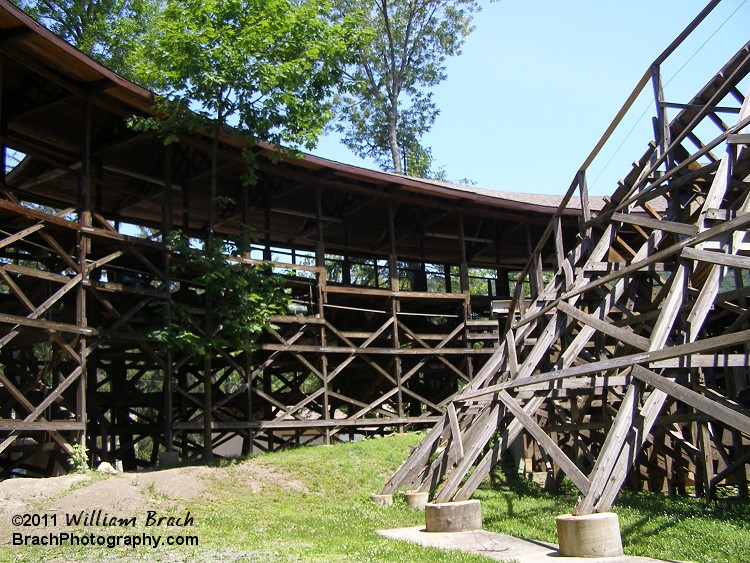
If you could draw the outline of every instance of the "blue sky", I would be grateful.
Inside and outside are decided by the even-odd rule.
[[[517,192],[564,194],[574,176],[649,65],[708,3],[704,0],[535,0],[505,0],[485,5],[475,19],[476,28],[466,41],[461,55],[448,60],[448,79],[433,91],[441,112],[432,130],[423,140],[431,148],[437,165],[444,167],[451,182],[467,177],[483,188]],[[750,37],[750,0],[724,0],[662,68],[667,101],[685,103]],[[626,174],[632,162],[641,156],[650,137],[653,96],[650,84],[587,173],[589,188],[594,196],[612,193],[617,180]],[[357,158],[332,135],[321,140],[314,154],[337,161],[376,168],[374,164]],[[725,120],[733,123],[734,116],[726,115]]]

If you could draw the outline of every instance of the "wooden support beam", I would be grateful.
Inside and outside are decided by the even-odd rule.
[[[706,414],[730,427],[741,431],[750,437],[750,417],[736,410],[721,404],[675,382],[673,378],[664,377],[642,366],[634,366],[632,373],[638,379],[658,389],[680,401],[693,407],[699,411]]]
[[[458,421],[454,403],[450,402],[447,407],[447,412],[451,431],[452,447],[456,450],[454,455],[456,459],[460,461],[464,456],[464,450],[461,436],[461,432]]]
[[[537,442],[560,467],[566,474],[581,492],[585,494],[589,489],[590,484],[589,480],[580,470],[576,465],[545,432],[518,404],[506,391],[501,391],[497,396],[520,423],[534,438]]]

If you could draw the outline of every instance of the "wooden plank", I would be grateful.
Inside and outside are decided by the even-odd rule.
[[[20,231],[1,240],[0,241],[0,248],[3,248],[19,240],[23,239],[27,236],[35,232],[44,228],[44,223],[38,223]]]
[[[518,364],[517,360],[515,339],[513,330],[509,329],[506,333],[505,338],[505,342],[507,351],[508,363],[508,370],[511,378],[515,378],[518,373]]]
[[[698,227],[684,223],[680,223],[664,220],[657,220],[652,218],[630,214],[626,214],[617,212],[612,214],[612,220],[621,222],[632,225],[637,225],[643,227],[690,236],[695,236],[698,232]]]
[[[454,404],[453,402],[448,403],[447,412],[451,429],[452,447],[456,449],[455,456],[456,460],[461,460],[464,456],[464,451],[461,433]]]
[[[731,209],[712,208],[705,211],[705,220],[717,220],[726,221],[734,218],[739,215],[748,213],[748,211],[739,211]]]
[[[461,356],[472,355],[489,355],[494,353],[496,349],[458,348],[392,348],[370,347],[328,346],[300,345],[289,345],[269,343],[259,344],[258,349],[270,351],[278,351],[300,353],[358,354],[385,355],[403,356],[430,355],[438,356],[443,355],[457,355]]]
[[[594,316],[583,312],[564,301],[558,302],[558,309],[564,313],[593,328],[616,339],[631,345],[642,350],[646,350],[649,345],[649,340],[643,337],[637,335],[630,330],[619,328],[609,322],[601,320]]]
[[[497,396],[515,416],[523,426],[534,438],[545,451],[561,468],[581,492],[585,494],[589,489],[590,484],[589,480],[574,463],[545,432],[520,406],[506,391],[501,391]]]
[[[40,319],[0,313],[0,323],[11,324],[17,326],[25,326],[33,328],[78,334],[87,335],[91,336],[100,334],[97,329],[64,323],[42,320]],[[0,341],[0,347],[6,344],[5,341],[15,330],[1,340]]]
[[[58,283],[67,283],[71,277],[63,275],[36,269],[28,268],[20,265],[12,264],[3,264],[0,268],[1,269],[6,272],[14,273],[19,275],[32,277]]]
[[[750,269],[750,258],[731,254],[726,254],[722,252],[704,250],[689,248],[685,248],[682,252],[683,257],[688,259],[720,265],[735,268]]]
[[[670,279],[668,292],[663,302],[659,305],[660,313],[652,330],[649,346],[648,350],[654,350],[663,348],[666,344],[677,316],[684,301],[687,290],[687,269],[684,264],[680,263],[677,270],[673,273]]]
[[[667,394],[655,389],[649,396],[640,411],[636,421],[621,452],[604,490],[595,506],[595,512],[607,512],[617,496],[630,468],[634,464],[638,454],[647,440],[653,426],[667,398]]]
[[[633,262],[599,262],[588,265],[584,271],[585,274],[606,274],[621,271],[630,266]],[[642,270],[654,273],[659,273],[673,271],[676,267],[674,263],[670,262],[656,262],[649,265]]]
[[[662,376],[642,366],[634,366],[633,375],[637,378],[682,402],[691,406],[732,428],[739,430],[750,436],[750,417],[693,391],[671,379]]]
[[[399,424],[430,424],[436,422],[437,417],[431,416],[412,418],[400,418],[395,416],[387,418],[368,418],[328,420],[320,419],[304,419],[269,421],[214,421],[211,425],[212,430],[221,431],[246,430],[271,430],[321,428],[374,428]],[[184,431],[197,431],[203,429],[203,422],[199,420],[186,421],[174,423],[174,429]]]
[[[694,354],[687,356],[652,362],[649,365],[651,369],[674,368],[687,369],[712,367],[716,368],[737,367],[747,367],[750,363],[750,354],[734,353],[728,354]]]
[[[56,420],[50,421],[46,420],[29,422],[23,420],[9,419],[0,419],[0,431],[10,431],[18,433],[23,432],[37,432],[42,431],[46,432],[53,431],[81,431],[85,429],[87,423],[70,420]]]
[[[617,456],[622,449],[637,413],[637,400],[641,392],[638,384],[630,384],[619,408],[613,423],[608,432],[601,450],[590,475],[590,486],[585,496],[579,500],[572,512],[575,515],[591,514],[596,504],[604,490],[617,461]]]

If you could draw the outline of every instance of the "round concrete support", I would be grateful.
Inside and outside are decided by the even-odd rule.
[[[377,504],[384,506],[391,506],[393,503],[393,498],[391,494],[371,494],[370,499]]]
[[[481,508],[479,499],[463,501],[443,503],[427,503],[425,507],[426,529],[427,532],[453,532],[477,530],[482,528]]]
[[[623,555],[618,515],[614,513],[608,512],[574,516],[570,514],[557,516],[557,525],[559,551],[561,556],[582,557],[611,557]]]
[[[409,507],[418,510],[424,509],[429,500],[427,492],[404,492],[404,497]]]

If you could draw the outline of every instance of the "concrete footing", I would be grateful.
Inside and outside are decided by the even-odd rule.
[[[178,451],[165,451],[159,453],[158,460],[158,466],[166,467],[179,464],[180,462],[180,457]]]
[[[427,492],[405,492],[404,497],[408,506],[416,510],[420,510],[424,509],[429,500],[429,496]]]
[[[384,506],[391,506],[393,503],[393,498],[391,494],[371,494],[370,499],[377,504]]]
[[[594,514],[575,516],[570,514],[558,516],[556,520],[560,555],[572,557],[614,557],[623,555],[623,551],[618,517],[616,513],[607,512]]]
[[[425,507],[426,532],[456,532],[478,530],[482,528],[481,507],[479,499],[463,501],[443,503],[427,503]]]

